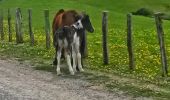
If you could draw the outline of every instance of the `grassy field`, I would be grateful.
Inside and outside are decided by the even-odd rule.
[[[150,18],[141,16],[133,16],[133,34],[135,58],[136,70],[132,72],[128,68],[128,54],[126,44],[126,14],[137,10],[141,8],[147,8],[152,10],[155,12],[162,12],[170,14],[170,1],[168,0],[130,0],[119,0],[119,2],[116,0],[109,1],[99,0],[41,0],[42,1],[34,0],[0,0],[0,9],[4,9],[4,18],[6,15],[7,9],[10,8],[12,12],[14,21],[14,16],[15,10],[18,6],[22,9],[24,25],[25,29],[24,28],[25,38],[26,43],[19,45],[15,45],[15,40],[11,43],[7,43],[7,35],[5,41],[0,42],[0,54],[11,57],[17,57],[21,60],[31,60],[34,64],[38,63],[42,64],[36,69],[51,70],[51,66],[52,60],[54,56],[54,49],[46,50],[45,47],[44,19],[43,10],[48,8],[50,11],[50,21],[52,22],[53,17],[58,10],[62,8],[67,9],[75,9],[79,11],[86,11],[90,16],[93,24],[95,28],[95,33],[92,34],[88,33],[88,44],[89,56],[85,61],[85,65],[87,69],[100,71],[127,78],[134,79],[139,81],[138,85],[143,84],[143,87],[136,87],[128,82],[123,83],[115,81],[105,85],[110,89],[117,88],[124,91],[128,91],[129,94],[137,96],[148,96],[159,97],[165,99],[170,98],[168,95],[170,93],[170,89],[169,80],[161,77],[161,69],[160,54],[155,25],[154,18]],[[106,10],[109,11],[109,30],[108,34],[109,60],[109,65],[103,65],[102,58],[102,34],[101,27],[102,11]],[[36,46],[33,47],[29,46],[29,38],[27,29],[27,9],[32,7],[33,13],[33,25],[35,36],[36,42]],[[163,21],[165,35],[166,49],[168,57],[168,66],[170,63],[170,39],[170,22],[166,20]],[[161,88],[159,91],[147,87],[144,83],[150,83],[155,86]],[[7,24],[5,24],[5,34],[7,34],[7,28]],[[13,34],[15,34],[14,29],[14,23],[13,26]]]

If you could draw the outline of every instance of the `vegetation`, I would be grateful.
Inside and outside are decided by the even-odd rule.
[[[141,8],[135,12],[132,12],[133,15],[140,15],[144,16],[153,17],[154,13],[154,12],[146,8]]]
[[[154,17],[154,12],[152,10],[145,8],[141,8],[136,11],[131,13],[134,15],[144,16],[149,17]],[[161,12],[163,13],[159,12],[160,13],[162,14],[160,15],[162,19],[166,20],[170,20],[170,15],[166,14],[168,13],[165,13]]]
[[[112,91],[116,88],[123,91],[128,94],[135,96],[150,96],[162,99],[166,99],[170,98],[168,95],[170,92],[170,80],[166,78],[161,78],[161,68],[160,53],[156,31],[155,25],[154,18],[150,18],[141,16],[133,16],[133,43],[135,55],[135,62],[136,68],[134,71],[130,71],[128,67],[128,54],[126,44],[126,14],[130,12],[134,12],[141,8],[147,8],[155,12],[159,11],[170,15],[170,0],[131,0],[131,2],[127,0],[119,0],[119,2],[116,0],[105,1],[103,0],[50,0],[50,2],[47,0],[40,0],[42,1],[34,0],[2,0],[0,3],[0,9],[4,9],[4,18],[6,15],[7,9],[10,8],[13,16],[15,15],[15,10],[18,6],[22,9],[23,17],[24,33],[24,37],[25,43],[17,45],[15,43],[15,37],[12,43],[7,42],[8,37],[7,36],[7,22],[5,18],[5,40],[0,42],[0,55],[3,55],[11,57],[16,57],[22,60],[29,60],[38,67],[35,69],[49,70],[53,70],[51,66],[54,55],[54,48],[47,50],[45,48],[44,16],[42,11],[45,9],[50,9],[50,21],[52,22],[53,17],[58,10],[62,8],[67,9],[76,9],[80,11],[85,11],[89,14],[93,24],[95,28],[95,33],[92,34],[88,33],[88,47],[89,55],[85,62],[85,67],[90,70],[95,70],[103,72],[110,73],[112,77],[116,76],[120,77],[117,80],[112,78],[113,79],[104,80],[99,76],[94,76],[91,78],[85,78],[89,80],[95,78],[96,79],[95,83],[100,83],[105,85]],[[109,10],[109,30],[108,34],[109,60],[109,65],[103,65],[102,54],[101,12],[104,10]],[[27,29],[28,25],[27,18],[28,17],[27,10],[28,8],[32,8],[33,12],[33,31],[35,35],[36,45],[32,48],[29,44],[29,37]],[[168,57],[168,66],[170,63],[170,45],[169,47],[170,39],[169,41],[170,35],[170,22],[164,20],[164,25],[166,49]],[[129,81],[122,82],[120,78],[125,78]],[[154,88],[148,87],[148,84],[154,85]],[[13,23],[13,37],[15,32]],[[12,17],[13,21],[14,22],[14,17]]]

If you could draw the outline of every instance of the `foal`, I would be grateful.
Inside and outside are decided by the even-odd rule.
[[[83,18],[82,21],[83,19],[85,20],[81,22],[85,24],[84,27],[88,26],[89,27],[91,28],[84,29],[86,28],[80,29],[76,32],[81,35],[80,38],[80,51],[83,57],[86,46],[86,38],[85,40],[86,31],[91,32],[89,33],[93,33],[94,31],[93,27],[92,26],[89,18],[87,14],[83,13],[79,13],[75,10],[66,10],[60,9],[56,14],[53,20],[52,26],[53,34],[53,41],[54,45],[56,48],[56,44],[55,44],[57,40],[56,41],[56,37],[55,39],[54,36],[58,30],[62,31],[61,28],[63,28],[65,26],[70,26],[75,23],[80,19]],[[55,58],[53,62],[54,65],[57,65],[57,56],[55,56]],[[63,49],[62,51],[62,55],[61,53],[62,58],[65,58],[64,55]],[[55,50],[57,54],[57,49],[55,48]]]
[[[71,76],[72,74],[73,76],[75,71],[76,73],[76,65],[78,61],[78,67],[80,71],[84,71],[81,64],[81,56],[79,48],[80,46],[80,38],[77,32],[77,30],[82,29],[83,27],[82,22],[81,24],[81,20],[78,20],[77,22],[70,26],[64,26],[61,30],[57,30],[54,37],[55,37],[57,41],[56,45],[57,51],[57,66],[56,70],[58,75],[61,74],[60,69],[60,65],[61,53],[62,49],[64,49],[64,53],[65,57],[67,60],[67,62]],[[71,60],[71,55],[72,53],[73,61],[73,67],[72,69]]]

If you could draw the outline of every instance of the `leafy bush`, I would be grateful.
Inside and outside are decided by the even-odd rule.
[[[141,8],[139,9],[135,12],[132,12],[133,15],[137,15],[148,16],[150,17],[153,16],[154,12],[152,10],[145,8]]]
[[[166,20],[170,20],[170,15],[163,13],[162,12],[161,18]]]
[[[139,9],[135,12],[132,12],[133,15],[137,15],[149,17],[153,17],[154,16],[154,12],[152,10],[145,8],[141,8]],[[161,13],[161,15],[160,15],[162,19],[166,20],[170,20],[170,15],[166,13]]]

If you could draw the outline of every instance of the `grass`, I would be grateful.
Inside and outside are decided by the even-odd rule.
[[[165,12],[169,14],[170,13],[169,0],[163,0],[165,1],[157,0],[156,1],[150,0],[151,1],[145,0],[131,0],[131,2],[124,0],[119,0],[119,3],[115,0],[110,1],[98,0],[51,0],[50,2],[47,0],[36,1],[30,0],[0,0],[0,9],[4,9],[4,16],[6,16],[7,8],[11,8],[13,23],[13,37],[15,33],[14,24],[14,18],[15,8],[21,7],[23,15],[24,34],[24,38],[25,44],[15,45],[15,36],[12,43],[7,42],[8,37],[7,36],[7,23],[8,22],[4,21],[5,25],[5,40],[0,42],[0,55],[4,55],[9,57],[17,57],[20,61],[29,60],[34,65],[38,67],[34,68],[38,70],[43,70],[53,72],[53,68],[51,66],[54,55],[54,48],[47,50],[45,46],[44,19],[43,10],[48,8],[50,11],[50,22],[52,22],[53,17],[58,10],[62,8],[67,9],[76,9],[80,11],[84,10],[89,14],[93,24],[95,28],[95,33],[93,34],[88,33],[88,46],[89,56],[85,61],[85,65],[86,69],[90,70],[99,71],[111,74],[111,77],[118,76],[120,77],[116,80],[110,79],[109,77],[105,76],[98,75],[85,73],[79,76],[78,78],[84,77],[86,80],[92,80],[96,85],[97,83],[104,84],[111,92],[116,88],[121,90],[130,95],[134,95],[135,97],[142,96],[150,96],[155,97],[159,99],[158,97],[160,94],[160,98],[170,98],[167,93],[169,93],[170,89],[169,80],[165,79],[161,77],[161,65],[159,48],[155,26],[154,18],[148,18],[140,16],[132,16],[133,20],[133,41],[135,57],[135,63],[136,67],[135,71],[130,71],[128,67],[128,56],[126,44],[126,14],[136,10],[143,7],[148,8],[156,12],[157,11]],[[109,56],[109,65],[103,65],[102,54],[102,42],[101,19],[101,12],[104,10],[108,10],[109,12],[108,16],[109,22],[108,40]],[[31,47],[29,43],[29,39],[27,27],[28,26],[27,19],[27,9],[32,7],[33,11],[33,26],[35,37],[36,43],[34,47]],[[168,66],[170,59],[170,42],[169,38],[170,28],[170,21],[163,21],[165,36],[166,49],[168,57]],[[129,80],[140,80],[137,82],[137,86],[130,84],[137,81],[131,81],[127,82],[117,81],[122,78],[126,78]],[[151,84],[157,87],[163,90],[158,91],[151,89],[146,86],[149,84]],[[162,91],[164,90],[169,92]]]

